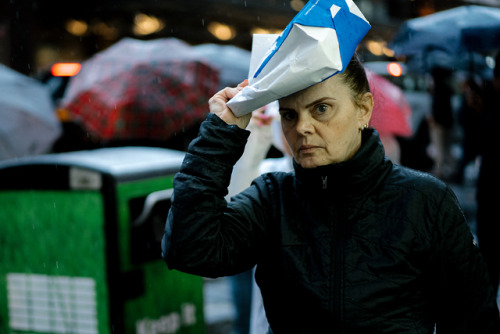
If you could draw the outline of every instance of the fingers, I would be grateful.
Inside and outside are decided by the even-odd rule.
[[[231,110],[227,107],[226,103],[240,92],[244,87],[248,86],[248,80],[245,80],[236,87],[227,87],[217,93],[211,98],[209,100],[209,108],[210,112],[215,114],[227,122],[225,123],[233,124],[234,122],[233,118],[236,119]],[[244,128],[248,124],[247,120],[245,125],[244,123]]]
[[[250,80],[246,79],[243,81],[239,84],[238,84],[237,88],[241,88],[241,89],[247,86],[248,86],[249,82],[249,81]]]
[[[248,80],[246,79],[243,81],[234,88],[229,87],[223,90],[226,94],[226,96],[228,99],[226,102],[228,101],[240,92],[241,90],[247,86],[248,86]]]
[[[210,100],[211,100],[215,99],[223,102],[227,102],[232,98],[240,91],[245,87],[248,85],[248,81],[246,78],[244,81],[240,83],[237,87],[227,87],[216,93]]]

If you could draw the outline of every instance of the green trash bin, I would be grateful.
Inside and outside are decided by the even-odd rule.
[[[173,177],[180,167],[184,152],[150,147],[121,147],[45,155],[23,159],[0,162],[0,333],[61,333],[84,334],[130,333],[147,334],[172,333],[201,333],[205,331],[203,308],[203,278],[169,270],[161,258],[160,243],[172,191]]]

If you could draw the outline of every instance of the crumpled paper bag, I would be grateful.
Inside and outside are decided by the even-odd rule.
[[[371,27],[366,19],[352,0],[310,0],[288,25],[265,55],[250,80],[248,85],[226,104],[237,117],[241,116],[279,99],[318,83],[344,70],[355,52],[357,46]]]

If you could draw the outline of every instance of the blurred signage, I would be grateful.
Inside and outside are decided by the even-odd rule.
[[[57,63],[52,66],[51,70],[51,74],[54,76],[61,77],[68,77],[75,76],[79,72],[81,68],[81,64],[79,63]]]

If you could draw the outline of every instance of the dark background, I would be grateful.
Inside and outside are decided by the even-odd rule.
[[[247,49],[251,48],[251,33],[254,28],[270,29],[274,32],[282,30],[297,12],[292,7],[292,3],[302,5],[306,0],[129,0],[0,0],[0,62],[24,74],[33,75],[46,70],[52,63],[60,61],[82,61],[124,37],[147,39],[163,37],[176,37],[191,44],[212,43],[232,44]],[[437,11],[466,4],[486,4],[500,7],[500,0],[354,0],[373,26],[363,43],[372,40],[383,43],[389,43],[398,26],[406,19],[421,16]],[[139,12],[162,19],[165,24],[164,28],[156,33],[145,36],[134,35],[133,28],[134,18]],[[211,22],[219,22],[232,26],[236,33],[234,38],[226,41],[219,40],[206,29]],[[81,36],[75,36],[67,31],[66,26],[70,20],[79,20],[88,24],[88,32]],[[360,44],[360,52],[369,60],[377,60],[388,57],[375,55],[366,50],[365,44]],[[105,33],[95,27],[103,27],[109,31]]]

